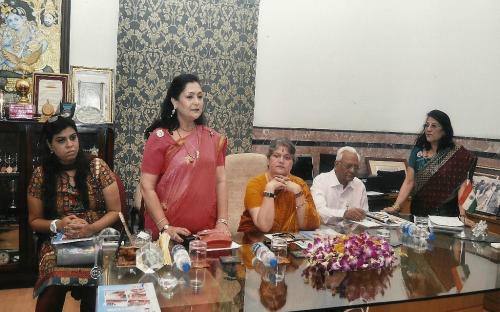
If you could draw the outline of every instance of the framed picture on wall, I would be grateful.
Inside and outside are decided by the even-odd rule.
[[[368,173],[370,175],[377,175],[378,170],[379,171],[393,172],[400,171],[404,171],[406,175],[406,171],[407,163],[406,159],[392,158],[385,158],[365,157]]]
[[[1,48],[2,62],[0,62],[0,76],[3,82],[2,87],[8,93],[15,94],[15,86],[17,79],[28,76],[30,80],[33,72],[59,73],[67,73],[69,68],[69,34],[70,0],[34,0],[30,1],[16,0],[0,1],[1,14],[0,19],[0,25],[2,36]]]
[[[76,104],[76,118],[79,122],[92,124],[101,123],[112,123],[114,106],[113,99],[113,69],[103,68],[94,68],[78,66],[73,66],[71,70],[72,84],[72,92],[73,100]]]
[[[66,102],[68,99],[68,92],[69,75],[66,74],[33,73],[33,103],[38,114],[42,114],[42,109],[43,105],[52,105],[54,113],[58,111],[60,102]]]
[[[473,179],[474,193],[477,201],[476,212],[491,215],[499,215],[500,195],[500,169],[477,166]]]

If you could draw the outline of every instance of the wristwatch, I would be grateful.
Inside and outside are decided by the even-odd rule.
[[[168,224],[164,225],[162,229],[161,228],[160,233],[162,233],[166,231],[167,231],[170,226],[171,225]]]
[[[277,196],[272,192],[268,192],[264,191],[263,194],[264,198],[265,197],[275,198]]]
[[[61,220],[59,219],[55,219],[51,221],[50,226],[49,228],[52,233],[56,234],[58,232],[57,229],[57,222]]]

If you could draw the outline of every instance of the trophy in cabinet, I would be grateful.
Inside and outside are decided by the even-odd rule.
[[[17,80],[15,86],[16,91],[19,93],[20,97],[18,101],[19,104],[30,104],[29,101],[28,94],[30,90],[30,84],[28,80],[24,78],[24,74],[23,77]]]
[[[9,119],[33,119],[34,113],[34,107],[29,101],[28,95],[31,88],[29,81],[25,79],[23,73],[23,77],[16,81],[15,88],[19,95],[20,96],[17,103],[9,104]]]

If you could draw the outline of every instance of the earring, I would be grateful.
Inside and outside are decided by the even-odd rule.
[[[172,118],[174,116],[176,109],[175,107],[174,107],[171,113],[170,117]]]

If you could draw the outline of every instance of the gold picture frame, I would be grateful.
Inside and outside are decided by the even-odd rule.
[[[112,123],[114,116],[114,90],[113,83],[114,73],[113,69],[107,68],[97,68],[78,66],[71,66],[72,97],[76,105],[76,120],[82,123]]]
[[[369,157],[365,157],[366,167],[367,165],[367,170],[369,175],[376,175],[378,171],[399,171],[404,170],[406,175],[407,162],[406,159],[396,158],[383,158]]]
[[[0,78],[5,79],[3,88],[7,93],[15,94],[15,84],[18,79],[26,77],[31,80],[33,72],[68,73],[69,65],[69,40],[70,32],[69,25],[71,0],[54,0],[50,1],[38,0],[29,1],[17,0],[0,2],[1,13],[0,26],[5,37],[11,37],[12,41],[18,43],[14,45],[2,44],[0,52],[5,59],[0,68]],[[18,29],[14,29],[12,25],[6,22],[10,14],[16,15]]]
[[[48,102],[53,106],[55,113],[59,110],[60,102],[66,102],[69,98],[69,74],[37,73],[33,73],[32,79],[33,81],[33,104],[37,113],[42,115],[42,106]]]

